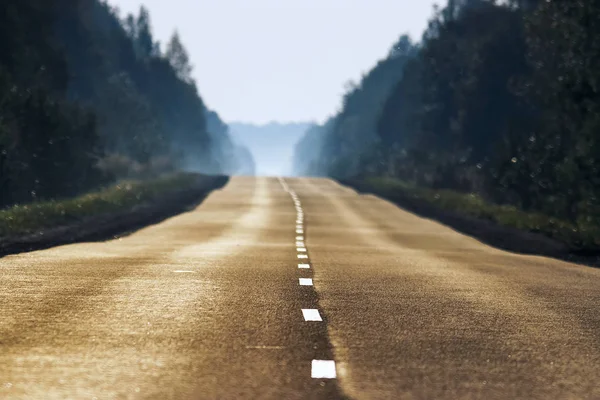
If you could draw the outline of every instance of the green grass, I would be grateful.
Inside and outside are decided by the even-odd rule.
[[[53,201],[47,201],[14,206],[0,211],[0,237],[11,237],[38,232],[45,229],[76,222],[89,217],[127,210],[135,206],[149,202],[171,192],[191,188],[197,185],[201,175],[188,173],[180,173],[146,181],[124,181],[103,189],[73,198]]]
[[[551,217],[540,213],[526,212],[513,206],[492,204],[486,201],[476,194],[468,194],[447,190],[437,190],[417,187],[392,178],[367,178],[358,184],[384,197],[392,198],[400,196],[424,202],[437,208],[481,219],[492,221],[501,225],[516,228],[520,230],[542,234],[567,244],[571,249],[581,251],[600,251],[600,220],[595,224],[586,223],[585,227],[571,222]]]

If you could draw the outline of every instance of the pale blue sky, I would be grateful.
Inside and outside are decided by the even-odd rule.
[[[351,79],[356,81],[380,59],[384,57],[391,46],[403,32],[408,32],[415,39],[419,39],[432,12],[432,5],[443,1],[421,0],[108,0],[113,5],[118,6],[123,14],[138,10],[142,3],[150,9],[156,39],[165,43],[175,29],[179,30],[194,65],[194,73],[200,92],[208,106],[214,109],[227,121],[241,121],[258,123],[315,120],[321,122],[339,108],[345,82]]]

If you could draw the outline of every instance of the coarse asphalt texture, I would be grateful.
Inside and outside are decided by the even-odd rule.
[[[118,239],[104,242],[74,244],[0,258],[0,399],[600,399],[600,270],[543,257],[517,255],[495,249],[433,221],[418,217],[372,195],[362,195],[327,178],[297,178],[233,177],[224,189],[214,192],[195,209]],[[314,360],[327,360],[335,377],[315,377]],[[316,315],[321,321],[304,320]]]

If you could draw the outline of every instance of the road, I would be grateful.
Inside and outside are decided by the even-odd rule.
[[[358,194],[328,179],[235,177],[223,190],[213,192],[198,208],[114,241],[70,245],[0,258],[0,399],[563,399],[600,399],[600,270],[541,257],[515,255],[492,248],[430,220],[414,216],[375,196]]]

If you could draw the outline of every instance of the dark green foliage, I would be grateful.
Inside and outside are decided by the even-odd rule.
[[[77,106],[66,103],[63,96],[67,85],[67,66],[54,35],[55,6],[48,2],[10,0],[2,3],[0,15],[0,124],[0,205],[49,198],[56,195],[69,196],[103,183],[105,179],[94,166],[101,153],[94,117]]]
[[[564,1],[513,0],[502,4],[489,0],[451,0],[446,7],[435,12],[420,44],[408,51],[404,61],[396,66],[402,74],[386,77],[377,85],[368,79],[385,65],[392,65],[392,56],[378,64],[356,89],[348,94],[342,110],[333,119],[338,121],[334,129],[317,128],[307,134],[297,151],[298,155],[306,153],[307,141],[311,139],[313,157],[307,165],[300,156],[299,171],[341,177],[362,175],[395,177],[420,187],[474,193],[489,202],[514,206],[527,212],[540,213],[570,222],[579,231],[597,232],[600,219],[600,44],[600,0]],[[353,131],[358,126],[371,126],[375,114],[377,136],[366,130]],[[383,103],[374,101],[367,92],[389,93]]]
[[[186,51],[177,35],[173,38],[164,57],[153,38],[149,13],[142,7],[138,16],[128,16],[124,21],[102,0],[5,0],[0,6],[0,206],[76,195],[118,178],[133,177],[149,177],[178,168],[184,168],[215,173],[235,172],[234,163],[229,157],[246,156],[240,148],[234,151],[226,127],[211,133],[207,130],[206,108],[191,77],[191,69]]]
[[[306,164],[307,170],[296,162],[297,173],[321,171],[343,177],[351,176],[360,172],[365,166],[366,160],[361,157],[366,149],[373,149],[378,141],[376,130],[377,121],[380,115],[381,109],[392,88],[393,83],[397,82],[402,76],[404,64],[411,58],[416,50],[407,36],[402,36],[392,48],[388,58],[378,63],[376,67],[365,76],[359,85],[349,84],[347,88],[347,92],[343,99],[343,105],[342,109],[335,118],[330,119],[320,134],[316,132],[318,128],[312,128],[311,137],[320,137],[319,147],[322,157],[315,159],[310,166]],[[314,145],[308,144],[303,145],[314,149]]]

